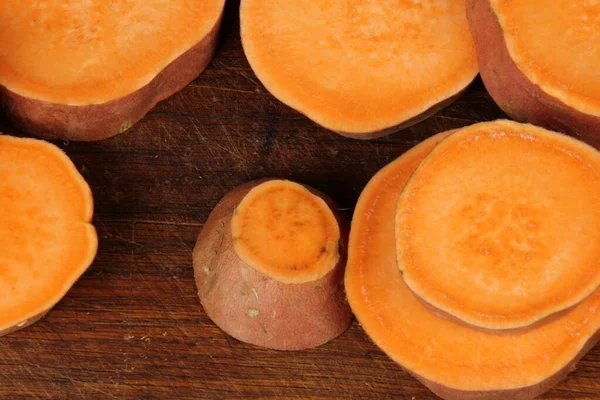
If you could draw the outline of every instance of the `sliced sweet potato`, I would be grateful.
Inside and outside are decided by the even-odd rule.
[[[430,138],[402,156],[379,172],[369,183],[360,196],[353,218],[345,283],[348,299],[357,318],[368,335],[382,350],[439,396],[447,400],[529,400],[548,390],[566,376],[576,363],[600,338],[600,291],[596,291],[577,305],[525,328],[501,331],[478,328],[432,308],[414,293],[400,276],[396,259],[395,218],[400,194],[414,171],[435,146],[447,136],[448,132]]]
[[[404,189],[399,201],[396,226],[398,264],[407,285],[428,303],[466,322],[489,329],[505,329],[523,327],[577,304],[600,286],[600,180],[600,152],[570,137],[535,127],[507,121],[498,121],[493,123],[477,124],[462,130],[440,143],[422,163]]]
[[[346,136],[359,139],[369,139],[389,134],[421,121],[447,105],[466,88],[478,73],[474,45],[468,29],[464,0],[409,1],[405,0],[332,1],[322,0],[283,1],[271,0],[241,0],[241,33],[244,50],[255,73],[269,91],[282,102],[304,114],[322,126]]]
[[[168,1],[150,0],[65,2],[57,0],[30,2],[5,0],[0,3],[0,108],[9,120],[19,129],[43,138],[79,140],[99,140],[118,134],[128,129],[139,120],[156,104],[184,87],[201,73],[211,59],[215,49],[225,0],[188,1],[180,0]]]
[[[239,340],[260,346],[284,350],[293,350],[314,347],[325,343],[341,334],[350,323],[352,315],[345,298],[343,283],[348,225],[331,199],[314,190],[292,182],[279,180],[262,180],[242,185],[225,196],[213,211],[200,234],[194,250],[194,267],[199,296],[206,313],[224,331]]]
[[[95,230],[90,223],[93,212],[93,202],[90,188],[67,156],[54,145],[34,139],[22,139],[0,135],[0,220],[0,312],[0,336],[34,323],[46,314],[66,293],[93,261],[97,248],[97,238]]]
[[[477,54],[482,78],[488,91],[501,108],[512,118],[519,121],[528,122],[566,133],[576,134],[592,140],[600,138],[600,80],[597,75],[600,54],[596,50],[598,46],[598,23],[600,16],[600,3],[581,0],[560,0],[549,2],[541,2],[533,0],[514,1],[504,0],[467,0],[468,15],[477,50]]]

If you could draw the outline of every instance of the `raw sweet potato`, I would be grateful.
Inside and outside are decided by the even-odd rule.
[[[93,212],[93,202],[90,188],[67,156],[54,145],[34,139],[22,139],[0,135],[0,230],[0,322],[0,336],[32,324],[45,315],[66,293],[93,261],[97,248],[96,232],[90,223]]]
[[[292,350],[314,347],[327,342],[342,333],[350,323],[352,314],[346,301],[343,283],[348,225],[331,199],[314,190],[292,182],[277,180],[263,180],[242,185],[225,196],[213,211],[200,234],[194,252],[194,267],[199,296],[207,315],[225,332],[244,342],[275,349]]]
[[[439,396],[448,400],[529,400],[548,390],[566,376],[574,367],[577,362],[600,338],[600,291],[596,291],[576,305],[527,327],[507,330],[494,330],[479,328],[432,308],[412,291],[398,272],[396,257],[395,217],[400,196],[412,174],[438,143],[453,133],[447,132],[428,139],[380,171],[369,183],[361,195],[354,214],[349,245],[349,256],[345,284],[349,302],[364,330],[382,350]],[[484,134],[498,129],[507,132],[521,129],[524,138],[531,136],[530,126],[504,122],[478,124],[468,129],[478,129]],[[547,164],[552,176],[557,167]],[[444,210],[429,210],[433,213],[442,214]],[[443,225],[435,225],[439,229],[444,230]],[[580,146],[572,141],[569,145]]]
[[[138,121],[156,104],[184,87],[201,73],[211,59],[215,49],[225,0],[188,1],[180,0],[168,1],[148,0],[65,2],[57,0],[26,2],[15,0],[3,0],[0,4],[0,109],[9,121],[21,130],[43,138],[89,141],[103,139],[125,131]]]
[[[421,164],[404,189],[399,201],[396,224],[397,254],[399,267],[408,286],[428,303],[468,323],[490,329],[506,329],[523,327],[577,304],[600,286],[600,168],[600,152],[573,138],[534,127],[507,121],[498,121],[465,128],[440,143]]]
[[[393,133],[425,119],[450,103],[468,86],[478,73],[474,44],[468,28],[464,0],[435,0],[423,1],[401,0],[313,0],[291,1],[263,0],[241,0],[241,33],[244,50],[255,73],[268,90],[282,102],[304,114],[322,126],[346,136],[359,139],[369,139]]]
[[[581,0],[559,0],[548,2],[529,0],[512,1],[506,0],[467,0],[468,15],[477,50],[478,60],[482,78],[488,91],[500,107],[514,119],[581,136],[588,141],[595,143],[600,139],[600,80],[597,73],[600,56],[598,52],[598,21],[600,17],[600,3]]]

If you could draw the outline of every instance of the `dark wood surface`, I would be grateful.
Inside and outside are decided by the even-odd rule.
[[[220,48],[208,69],[186,89],[160,104],[129,132],[105,141],[93,143],[58,143],[72,158],[93,189],[96,203],[95,223],[100,237],[99,253],[92,267],[45,319],[24,330],[0,339],[0,399],[162,399],[331,398],[424,400],[436,398],[389,359],[368,338],[355,321],[343,336],[317,349],[297,352],[277,352],[247,345],[225,335],[207,318],[196,295],[191,255],[195,240],[211,209],[225,193],[240,183],[263,177],[281,177],[307,183],[337,199],[350,213],[364,185],[376,171],[423,139],[444,130],[504,116],[477,81],[464,97],[435,117],[393,136],[369,142],[349,140],[323,129],[278,102],[261,85],[249,67],[240,45],[236,1],[228,4]],[[568,379],[542,398],[549,399],[600,399],[600,347],[591,351]],[[20,134],[0,124],[5,133]]]

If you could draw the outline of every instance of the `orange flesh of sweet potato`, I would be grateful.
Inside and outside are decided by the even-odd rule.
[[[338,247],[340,239],[339,226],[333,213],[325,201],[301,185],[287,181],[271,180],[252,189],[237,207],[232,219],[232,232],[236,254],[246,263],[265,275],[284,283],[302,283],[314,281],[322,277],[332,270],[339,261]]]
[[[194,268],[199,297],[208,316],[224,331],[239,340],[256,345],[281,350],[296,350],[318,346],[338,336],[348,327],[352,317],[343,286],[348,225],[344,218],[335,211],[336,207],[332,200],[321,193],[287,181],[263,180],[242,185],[225,196],[212,212],[198,238],[194,252]],[[294,270],[295,265],[303,265],[308,267]]]
[[[493,123],[477,124],[461,130],[438,145],[416,170],[400,197],[396,225],[398,265],[408,286],[430,304],[468,323],[490,329],[506,329],[526,326],[578,303],[600,286],[600,229],[600,153],[591,147],[569,137],[534,127],[507,121],[498,121]]]
[[[519,1],[497,0],[467,0],[468,17],[477,48],[477,54],[482,77],[487,89],[501,108],[514,119],[525,121],[557,130],[596,140],[600,137],[600,81],[597,77],[597,66],[600,59],[597,51],[600,33],[597,28],[600,21],[600,5],[594,2],[562,0],[544,3],[531,0]]]
[[[501,0],[489,0],[501,26],[509,52],[521,71],[528,77],[531,82],[539,86],[547,93],[576,109],[600,117],[600,79],[598,79],[598,67],[600,56],[596,51],[600,40],[600,3],[588,1],[556,0],[542,5],[534,0],[515,1]]]
[[[331,1],[309,0],[283,2],[274,0],[241,0],[241,31],[243,47],[251,65],[260,80],[274,96],[326,128],[354,138],[367,139],[391,133],[425,118],[466,88],[477,74],[477,68],[474,44],[468,30],[464,1],[435,0],[418,2],[406,0]]]
[[[67,156],[54,145],[33,139],[21,139],[0,135],[0,210],[0,294],[0,336],[34,322],[58,302],[93,261],[97,248],[96,232],[90,223],[93,212],[92,194],[89,187]]]
[[[206,67],[214,51],[225,0],[190,1],[180,0],[166,2],[157,0],[142,1],[130,0],[117,2],[94,0],[83,2],[48,0],[29,2],[7,0],[0,2],[0,104],[11,121],[23,129],[43,137],[82,140],[94,140],[112,136],[129,128],[159,101],[174,93],[192,80]]]
[[[436,394],[447,400],[529,400],[548,390],[565,377],[575,364],[598,340],[600,328],[600,291],[596,291],[577,305],[531,326],[519,329],[497,331],[479,328],[434,310],[411,291],[399,274],[396,259],[395,225],[394,220],[400,194],[411,175],[436,144],[452,132],[447,132],[428,139],[380,171],[369,183],[360,197],[353,218],[345,283],[348,299],[357,318],[368,335],[385,353],[415,376]]]

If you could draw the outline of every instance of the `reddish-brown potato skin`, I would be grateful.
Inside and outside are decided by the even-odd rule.
[[[450,388],[431,381],[409,371],[407,371],[420,381],[430,390],[438,396],[446,400],[531,400],[548,391],[564,379],[569,373],[575,369],[577,362],[590,350],[597,344],[600,339],[600,331],[591,337],[574,359],[557,373],[543,381],[535,385],[516,389],[492,391],[466,391]]]
[[[461,96],[465,93],[469,85],[458,93],[441,102],[434,105],[422,113],[400,124],[381,130],[373,132],[360,134],[335,131],[337,133],[347,138],[362,140],[371,140],[387,136],[408,128],[421,122],[431,117],[452,104]]]
[[[600,118],[578,111],[546,93],[538,86],[532,83],[521,71],[510,56],[499,22],[488,0],[467,0],[467,15],[475,43],[481,77],[489,93],[502,110],[512,118],[518,121],[527,122],[553,130],[577,136],[591,144],[595,144],[600,137]]]
[[[0,110],[6,119],[19,130],[44,139],[53,140],[94,141],[109,138],[127,130],[147,114],[158,102],[167,98],[188,85],[204,70],[213,57],[217,45],[222,16],[203,40],[173,61],[154,78],[149,84],[126,96],[103,104],[76,106],[57,104],[25,97],[15,93],[0,84]]]
[[[234,250],[230,225],[234,209],[251,189],[266,180],[260,180],[245,184],[228,193],[213,210],[199,235],[193,254],[195,276],[199,297],[207,315],[224,331],[238,340],[263,347],[281,350],[297,350],[315,347],[330,341],[345,331],[352,319],[352,314],[345,295],[343,280],[346,261],[349,224],[338,212],[332,200],[323,194],[311,189],[313,193],[318,195],[330,205],[340,225],[340,260],[332,271],[319,280],[302,284],[285,284],[274,280],[250,267],[238,257]]]
[[[35,323],[45,316],[49,310],[46,310],[41,313],[30,318],[18,324],[3,330],[0,330],[0,337],[4,336],[17,331],[25,328]]]

